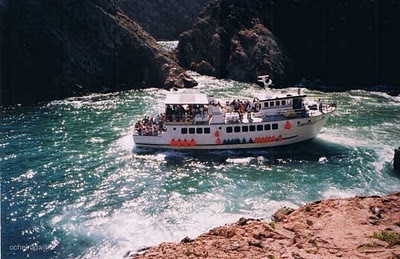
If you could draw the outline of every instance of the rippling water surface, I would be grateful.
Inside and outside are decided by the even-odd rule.
[[[4,258],[121,258],[129,251],[166,241],[180,241],[184,236],[194,237],[213,227],[235,221],[242,217],[269,218],[274,211],[284,205],[295,207],[323,198],[389,194],[400,190],[400,177],[388,166],[393,157],[393,149],[400,145],[400,99],[379,92],[353,91],[338,93],[325,93],[303,89],[309,96],[337,102],[338,110],[315,140],[287,147],[253,151],[230,151],[187,153],[170,151],[150,152],[134,149],[131,131],[134,121],[146,114],[161,112],[163,107],[161,101],[167,92],[163,90],[149,89],[76,98],[28,107],[11,107],[2,111],[1,134],[2,254]],[[257,86],[194,75],[201,84],[188,92],[198,91],[222,98],[252,97],[262,92]]]

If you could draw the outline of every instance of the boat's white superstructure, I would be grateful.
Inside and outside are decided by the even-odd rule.
[[[146,117],[135,124],[133,136],[136,147],[164,149],[202,150],[264,148],[291,144],[315,138],[335,109],[336,105],[317,102],[307,105],[305,95],[299,92],[295,94],[287,94],[279,96],[256,98],[252,100],[236,100],[222,104],[215,99],[204,94],[172,94],[167,96],[165,103],[165,113],[154,117]]]

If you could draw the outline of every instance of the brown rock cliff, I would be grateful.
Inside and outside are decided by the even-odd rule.
[[[251,219],[241,219],[237,223],[215,228],[193,240],[186,238],[179,244],[171,243],[163,243],[158,246],[143,250],[132,256],[137,259],[142,258],[383,258],[394,259],[400,257],[400,192],[382,197],[358,197],[343,199],[331,199],[315,202],[304,206],[294,211],[287,208],[280,210],[276,217],[276,221],[268,223],[264,221]]]

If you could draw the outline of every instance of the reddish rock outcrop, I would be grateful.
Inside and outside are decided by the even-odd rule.
[[[173,243],[163,243],[158,246],[143,250],[132,256],[137,259],[142,258],[338,258],[400,258],[400,192],[383,197],[359,197],[344,199],[331,199],[315,202],[304,206],[292,212],[286,209],[279,214],[279,222],[268,222],[251,219],[241,219],[238,223],[215,228],[193,240],[186,238],[179,244]]]

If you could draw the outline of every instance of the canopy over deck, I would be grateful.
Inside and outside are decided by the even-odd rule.
[[[172,104],[176,105],[195,104],[199,104],[206,105],[209,103],[208,100],[207,95],[203,94],[168,94],[166,98],[165,104],[168,105]]]

